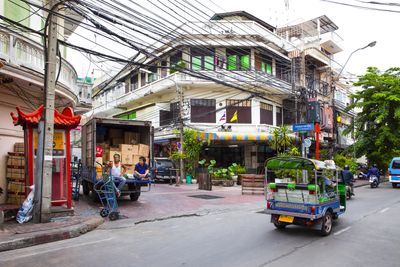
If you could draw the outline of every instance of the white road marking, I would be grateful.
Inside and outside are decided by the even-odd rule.
[[[391,208],[385,208],[381,210],[380,213],[383,213],[390,209]]]
[[[46,249],[29,253],[25,254],[19,255],[14,252],[10,252],[10,257],[7,258],[7,254],[6,256],[2,255],[1,259],[0,257],[0,262],[6,262],[12,260],[18,259],[35,256],[38,255],[57,251],[66,249],[73,248],[90,245],[102,242],[108,241],[113,239],[112,237],[104,239],[87,242],[82,243],[68,246],[62,246],[55,248],[50,249]]]
[[[339,235],[343,233],[344,232],[348,231],[351,227],[349,226],[339,231],[334,233],[334,235]]]

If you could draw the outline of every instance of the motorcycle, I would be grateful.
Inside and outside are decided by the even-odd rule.
[[[354,196],[354,180],[352,180],[352,182],[351,180],[347,186],[346,184],[346,199],[349,200],[353,197],[351,196]]]
[[[371,188],[377,188],[379,185],[379,181],[377,176],[375,175],[370,175],[369,180]]]

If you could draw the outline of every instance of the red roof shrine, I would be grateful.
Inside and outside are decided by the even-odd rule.
[[[54,128],[76,128],[79,124],[82,116],[74,116],[73,109],[70,107],[65,107],[61,113],[57,110],[54,111]],[[39,108],[31,113],[26,113],[22,111],[19,107],[16,107],[17,113],[11,112],[10,114],[13,120],[13,124],[16,125],[26,126],[27,125],[34,126],[38,125],[40,119],[42,115],[44,108],[43,104]]]

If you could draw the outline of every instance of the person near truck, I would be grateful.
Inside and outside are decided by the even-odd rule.
[[[126,170],[125,166],[120,162],[121,156],[118,154],[114,154],[113,159],[113,161],[109,163],[110,173],[112,181],[113,180],[116,193],[116,194],[118,198],[121,194],[122,189],[126,183],[126,179],[123,175],[125,174]],[[116,187],[115,182],[119,182],[118,187]]]
[[[139,161],[135,166],[134,175],[135,179],[136,179],[140,180],[144,178],[148,178],[149,176],[149,169],[147,163],[146,165],[146,161],[145,157],[141,156],[140,158],[139,156]]]

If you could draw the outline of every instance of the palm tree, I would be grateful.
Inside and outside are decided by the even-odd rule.
[[[292,145],[292,143],[290,139],[289,132],[289,127],[285,125],[279,128],[280,142],[280,146],[283,147],[283,151],[287,151],[285,150]]]

